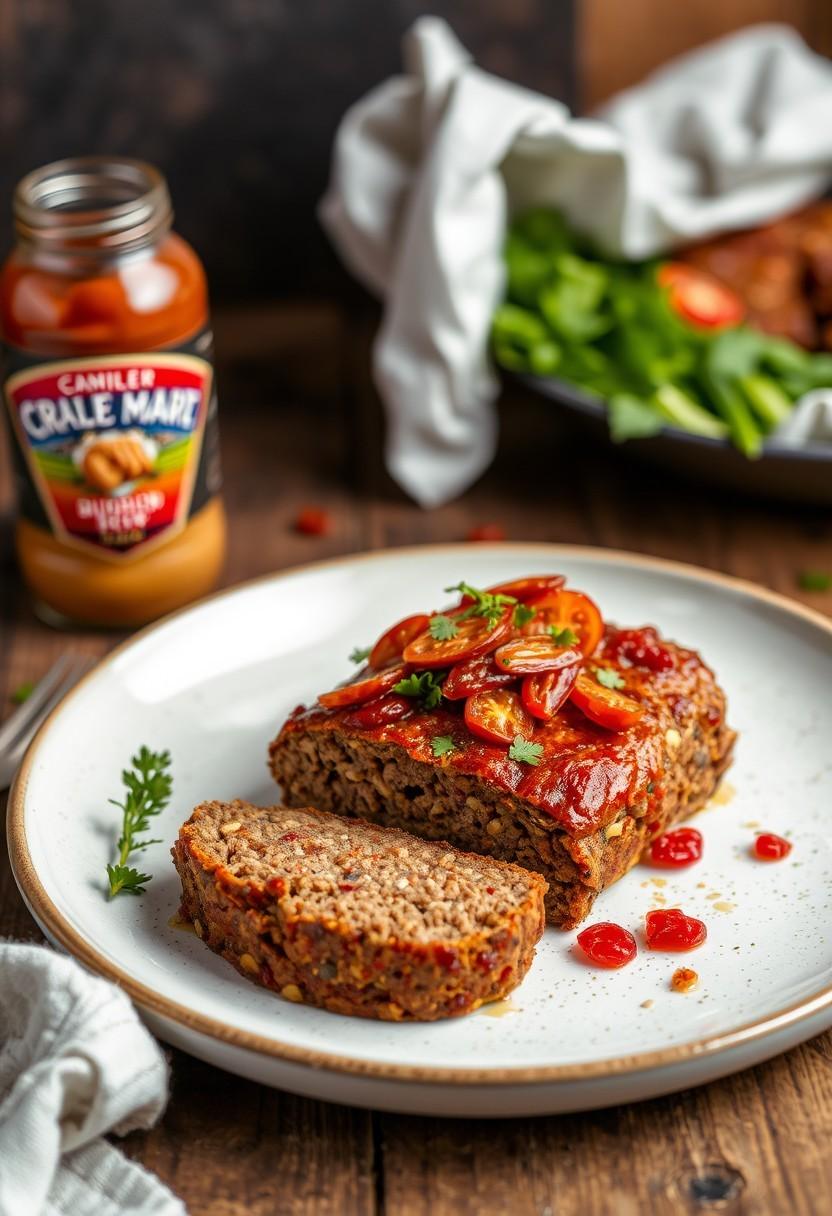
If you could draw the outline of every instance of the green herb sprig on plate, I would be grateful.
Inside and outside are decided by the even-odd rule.
[[[143,836],[150,828],[150,819],[160,813],[169,803],[172,791],[172,778],[169,772],[171,761],[169,752],[153,752],[143,745],[131,760],[133,768],[122,771],[122,781],[126,792],[123,801],[110,799],[111,804],[121,809],[123,818],[121,834],[117,843],[118,857],[116,863],[106,865],[110,899],[121,893],[141,895],[152,876],[127,865],[129,859],[152,844],[161,843],[161,839],[153,839]]]

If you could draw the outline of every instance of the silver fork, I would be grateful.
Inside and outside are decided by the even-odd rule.
[[[62,655],[38,683],[28,698],[9,718],[0,729],[0,792],[9,786],[33,736],[46,717],[62,698],[94,664],[95,660],[82,656]]]

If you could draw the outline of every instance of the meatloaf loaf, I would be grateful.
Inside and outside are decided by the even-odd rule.
[[[270,746],[270,768],[289,806],[311,805],[395,827],[538,871],[547,881],[546,911],[550,924],[571,929],[586,918],[598,894],[634,866],[652,839],[705,804],[729,763],[735,734],[725,723],[726,699],[712,672],[695,652],[660,638],[654,629],[622,630],[603,625],[589,597],[553,587],[542,600],[526,594],[521,615],[512,609],[496,646],[458,660],[459,649],[440,641],[434,653],[424,635],[391,657],[389,643],[378,655],[386,664],[326,696],[313,708],[298,707]],[[577,667],[550,672],[558,696],[542,702],[530,674],[511,682],[512,641],[542,627],[567,648],[578,642]],[[352,688],[375,683],[373,700],[339,704]],[[555,663],[557,654],[538,633],[532,646]],[[400,640],[416,627],[403,622],[384,637]],[[443,616],[459,622],[466,600]],[[432,626],[433,635],[452,634],[450,625]],[[575,631],[556,623],[571,612]],[[482,599],[491,612],[487,625],[496,623],[494,602]],[[520,668],[527,671],[531,660],[520,651]],[[537,604],[537,622],[528,620],[528,610]],[[460,690],[470,690],[463,707]]]
[[[335,1012],[396,1021],[429,1021],[470,1012],[486,1002],[504,997],[525,977],[544,927],[544,880],[518,867],[459,852],[447,844],[422,841],[394,829],[382,828],[310,809],[260,808],[240,802],[210,802],[199,805],[181,829],[172,853],[182,884],[181,912],[202,939],[246,977],[296,1002],[307,1002]]]

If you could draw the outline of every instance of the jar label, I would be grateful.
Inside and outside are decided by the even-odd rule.
[[[95,551],[101,557],[122,561],[139,555],[183,529],[188,519],[219,487],[219,473],[216,404],[211,361],[191,351],[210,351],[210,334],[204,333],[185,350],[47,361],[14,350],[5,383],[5,396],[17,442],[18,471],[22,476],[20,507],[23,517],[50,529],[63,542]]]

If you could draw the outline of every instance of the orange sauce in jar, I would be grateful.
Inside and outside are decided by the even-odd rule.
[[[17,244],[0,272],[0,326],[5,344],[4,393],[20,494],[16,541],[19,564],[40,613],[48,620],[121,627],[139,625],[208,592],[218,580],[225,554],[225,516],[221,498],[215,392],[206,282],[201,262],[191,247],[171,230],[172,213],[166,183],[156,169],[137,161],[91,157],[58,162],[24,177],[14,196]]]

